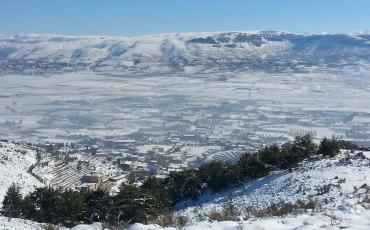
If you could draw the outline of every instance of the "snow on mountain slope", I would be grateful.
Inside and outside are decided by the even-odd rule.
[[[198,200],[195,206],[188,201],[178,204],[177,209],[182,213],[190,215],[195,211],[201,211],[208,212],[214,209],[219,209],[224,203],[229,201],[231,196],[234,204],[239,207],[246,206],[251,206],[263,209],[269,206],[273,203],[283,202],[295,202],[300,199],[306,200],[311,199],[317,199],[324,200],[335,196],[336,202],[331,205],[339,205],[346,202],[348,198],[347,196],[352,196],[359,187],[366,185],[370,185],[370,152],[365,152],[365,160],[354,153],[343,152],[341,155],[334,159],[314,159],[303,163],[302,167],[291,173],[285,171],[281,172],[276,172],[259,180],[250,182],[240,187],[220,193],[205,194]],[[330,192],[321,195],[319,194],[324,186],[330,187]]]
[[[279,171],[259,180],[249,182],[237,188],[222,192],[205,194],[194,204],[189,201],[177,204],[177,214],[189,216],[191,223],[182,228],[188,230],[205,230],[210,229],[214,230],[255,229],[345,229],[370,229],[370,203],[364,203],[364,197],[369,196],[370,186],[370,152],[351,152],[344,151],[334,159],[315,157],[305,162],[296,170],[290,173],[285,171]],[[24,192],[32,189],[36,186],[43,186],[36,180],[26,175],[28,166],[35,162],[35,151],[24,146],[1,142],[0,154],[2,163],[1,174],[6,176],[1,177],[2,187],[6,187],[14,180],[21,184]],[[299,200],[315,200],[319,208],[306,212],[295,212],[291,214],[275,217],[251,217],[246,220],[243,214],[244,207],[252,207],[258,210],[262,210],[274,203],[285,202],[295,203]],[[232,202],[240,212],[240,221],[209,222],[208,220],[198,220],[200,215],[206,216],[214,210],[221,210],[225,203],[230,202],[230,197]],[[0,229],[42,229],[43,225],[29,221],[0,217]],[[150,225],[134,224],[129,230],[147,230],[176,229],[174,228],[163,228],[157,225]],[[101,229],[96,225],[81,225],[74,229]]]
[[[370,203],[365,203],[364,199],[370,196],[370,151],[362,154],[343,151],[340,155],[333,159],[323,159],[315,158],[303,163],[299,169],[291,173],[287,172],[278,172],[256,181],[249,182],[242,186],[224,192],[205,194],[193,205],[190,200],[177,205],[177,215],[188,216],[192,223],[182,228],[187,230],[220,229],[226,230],[239,229],[321,229],[370,229]],[[291,214],[275,217],[250,217],[246,219],[245,211],[248,206],[258,210],[264,210],[273,204],[277,204],[281,202],[295,203],[299,200],[307,201],[311,199],[315,201],[317,209],[306,212],[295,212]],[[238,210],[240,221],[210,222],[203,219],[212,212],[221,210],[227,202],[232,202]],[[156,225],[145,225],[135,224],[130,230],[154,230],[165,229]]]
[[[45,230],[44,225],[34,222],[27,220],[13,218],[9,218],[1,216],[0,217],[0,229],[3,230]]]
[[[238,221],[233,221],[213,222],[203,221],[187,225],[180,229],[185,230],[240,230],[238,229],[247,230],[309,230],[326,229],[335,230],[343,229],[364,230],[368,230],[370,226],[370,212],[367,210],[360,214],[354,214],[334,213],[334,215],[341,215],[337,219],[333,220],[333,213],[327,215],[321,214],[306,214],[292,215],[283,217],[267,218],[244,221],[236,222]],[[135,224],[127,230],[174,230],[179,229],[171,227],[165,228],[156,225],[151,225]]]
[[[370,52],[369,35],[358,33],[350,35],[327,34],[307,35],[268,31],[260,31],[258,32],[225,32],[203,33],[173,34],[165,34],[128,38],[121,37],[91,36],[74,37],[70,36],[29,34],[10,36],[0,36],[0,68],[1,72],[24,71],[52,71],[65,70],[72,71],[76,70],[150,72],[186,72],[190,69],[200,71],[206,71],[222,69],[233,70],[252,70],[257,69],[277,71],[316,66],[330,67],[332,65],[369,65]]]
[[[26,146],[10,143],[0,142],[0,207],[1,209],[3,199],[5,194],[8,188],[14,183],[15,183],[21,187],[21,192],[25,195],[32,191],[37,187],[45,186],[30,174],[27,172],[30,166],[36,163],[36,151]]]

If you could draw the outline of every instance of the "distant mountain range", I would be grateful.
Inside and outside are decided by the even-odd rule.
[[[68,71],[74,71],[85,70],[103,72],[125,72],[178,73],[214,72],[219,70],[242,71],[254,70],[273,71],[305,71],[315,68],[327,68],[331,69],[339,67],[368,66],[370,62],[370,33],[342,34],[312,34],[308,35],[271,31],[261,31],[257,32],[228,32],[173,34],[163,34],[130,38],[101,36],[69,36],[29,34],[9,36],[0,34],[0,73],[16,73]]]

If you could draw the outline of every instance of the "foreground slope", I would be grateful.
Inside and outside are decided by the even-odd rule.
[[[44,225],[34,222],[27,220],[13,218],[9,218],[1,216],[0,217],[0,229],[9,230],[41,230],[45,229],[44,226]]]
[[[277,172],[259,180],[250,182],[238,188],[219,193],[203,195],[194,205],[190,200],[177,205],[177,215],[188,216],[192,223],[184,228],[189,230],[208,229],[311,229],[344,229],[370,229],[370,223],[370,152],[344,152],[333,159],[312,159],[306,162],[297,170],[291,173],[287,172]],[[294,204],[300,201],[312,201],[316,204],[314,209],[301,210],[301,209],[294,210],[290,213],[279,216],[269,213],[268,209],[273,204],[289,203]],[[210,222],[210,213],[219,212],[230,202],[234,205],[238,214],[235,218],[240,221]],[[130,228],[131,230],[154,229],[163,229],[155,225],[148,226],[137,224]],[[254,210],[251,215],[247,210]]]
[[[240,187],[217,193],[208,193],[201,196],[197,202],[186,201],[177,205],[176,215],[189,217],[189,223],[183,228],[188,230],[219,229],[229,230],[238,229],[343,229],[370,229],[370,152],[356,152],[343,151],[339,155],[331,159],[317,156],[303,162],[301,166],[292,172],[284,171],[278,171],[261,179],[248,182]],[[24,191],[33,189],[34,185],[43,186],[27,175],[27,166],[35,162],[35,154],[34,150],[18,145],[7,143],[2,143],[1,151],[3,160],[7,157],[6,163],[19,170],[19,174],[13,172],[9,165],[3,172],[9,171],[6,177],[0,177],[3,185],[16,181],[21,185]],[[280,215],[272,214],[267,211],[272,204],[288,203],[295,204],[299,201],[313,201],[316,206],[304,209],[296,209]],[[40,229],[44,225],[19,219],[10,219],[0,216],[0,228],[9,229]],[[238,211],[233,221],[212,222],[211,213],[221,212],[224,207],[231,202]],[[155,230],[166,229],[155,224],[149,225],[135,224],[128,228],[134,230]],[[77,229],[101,229],[100,225],[79,225]],[[249,210],[255,210],[250,213],[245,213]],[[167,229],[176,229],[169,226]]]
[[[0,208],[1,208],[3,199],[6,192],[9,187],[14,183],[20,186],[22,194],[26,195],[37,187],[44,186],[39,180],[32,176],[29,172],[30,167],[37,163],[36,157],[37,151],[29,147],[17,144],[10,143],[4,142],[0,142]]]

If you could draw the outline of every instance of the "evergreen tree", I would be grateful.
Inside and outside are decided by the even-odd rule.
[[[23,200],[22,211],[22,215],[23,213],[24,218],[36,221],[40,221],[41,215],[40,217],[40,213],[36,208],[36,206],[32,199],[31,198],[29,193]]]
[[[276,145],[271,145],[273,146],[266,147],[258,152],[261,161],[262,161],[269,165],[279,168],[284,163],[283,160],[283,151]]]
[[[190,175],[184,185],[184,192],[186,197],[190,197],[194,203],[197,199],[202,193],[202,184],[197,174],[193,173],[194,174]]]
[[[87,216],[87,207],[86,207],[84,194],[79,192],[68,190],[63,192],[60,195],[60,206],[56,207],[56,212],[60,214],[59,215],[57,221],[55,220],[57,223],[61,223],[67,227],[71,227],[77,224]]]
[[[91,222],[97,222],[103,220],[107,220],[109,212],[109,210],[113,207],[114,203],[113,202],[113,198],[109,195],[108,191],[98,190],[85,194],[85,202],[87,207],[87,211],[88,219]]]
[[[185,170],[184,172],[171,173],[168,178],[166,178],[163,184],[163,189],[167,192],[170,197],[171,201],[175,203],[181,200],[188,198],[185,194],[184,187],[187,177]]]
[[[315,143],[313,141],[310,135],[306,135],[302,137],[299,136],[295,137],[295,139],[292,147],[290,151],[300,159],[298,160],[302,160],[306,157],[308,157],[316,153],[317,147]]]
[[[282,161],[281,168],[284,169],[288,169],[290,173],[294,167],[297,167],[298,163],[303,159],[301,155],[295,151],[292,150],[282,151]]]
[[[234,164],[236,165],[229,165],[225,171],[225,177],[228,182],[228,186],[233,186],[242,184],[242,183],[245,179],[243,175],[242,169],[241,169],[239,164]]]
[[[282,153],[283,159],[282,157],[283,161],[281,167],[285,169],[289,169],[289,171],[292,171],[292,168],[297,166],[298,163],[304,160],[304,159],[313,155],[316,153],[317,146],[316,145],[313,141],[310,135],[306,135],[302,137],[299,136],[295,137],[295,139],[290,149],[286,150],[288,151]]]
[[[221,162],[211,162],[200,167],[199,172],[201,180],[202,181],[207,183],[210,188],[214,191],[219,191],[227,187],[228,185],[228,181],[225,173],[228,166]]]
[[[319,154],[323,154],[325,156],[333,157],[337,155],[340,151],[340,147],[341,143],[335,139],[327,139],[326,137],[324,138],[323,138],[320,144],[318,152]]]
[[[265,176],[269,173],[269,170],[265,164],[260,158],[259,154],[257,153],[253,153],[255,154],[247,154],[242,157],[239,162],[239,164],[241,168],[244,175],[245,176],[251,178],[259,178]]]
[[[49,187],[44,187],[42,188],[37,188],[35,191],[28,195],[27,200],[28,200],[34,204],[37,211],[38,212],[34,215],[40,219],[36,220],[40,222],[51,223],[55,223],[57,224],[58,219],[60,215],[59,211],[60,211],[63,204],[61,202],[61,192]]]
[[[20,187],[13,183],[8,189],[4,198],[3,203],[3,209],[2,214],[5,216],[13,218],[18,218],[22,216],[22,209],[23,201],[22,196],[20,192]]]

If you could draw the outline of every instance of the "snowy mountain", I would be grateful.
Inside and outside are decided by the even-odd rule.
[[[308,35],[269,31],[261,31],[259,32],[230,32],[210,33],[164,34],[131,38],[98,36],[94,37],[75,37],[69,36],[29,34],[10,36],[0,36],[0,68],[2,73],[17,72],[47,72],[84,70],[118,72],[163,72],[168,73],[181,72],[185,73],[204,72],[211,72],[217,70],[254,70],[277,71],[302,71],[312,68],[326,68],[368,65],[370,60],[370,35],[366,33],[355,33],[350,35],[340,34],[314,34]]]

